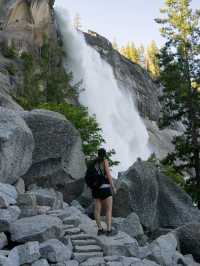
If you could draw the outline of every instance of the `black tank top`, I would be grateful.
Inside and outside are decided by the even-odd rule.
[[[95,164],[95,167],[99,174],[104,176],[104,184],[109,184],[109,181],[106,175],[105,166],[104,167],[104,162],[100,162],[97,160]]]

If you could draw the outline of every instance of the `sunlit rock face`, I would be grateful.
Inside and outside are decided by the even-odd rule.
[[[48,38],[52,39],[56,42],[57,40],[56,35],[56,31],[54,25],[53,5],[53,1],[47,0],[21,0],[11,1],[3,0],[0,6],[0,13],[1,17],[0,24],[0,36],[3,36],[4,41],[10,46],[13,45],[20,52],[26,51],[27,52],[35,52],[43,45],[44,36]]]

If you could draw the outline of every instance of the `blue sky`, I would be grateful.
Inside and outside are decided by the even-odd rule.
[[[93,30],[106,37],[111,41],[115,38],[118,44],[122,45],[130,41],[134,41],[138,45],[142,44],[147,45],[151,40],[155,40],[159,46],[163,43],[163,39],[160,36],[158,25],[154,22],[154,18],[159,17],[159,10],[163,5],[164,0],[56,0],[56,6],[61,6],[66,8],[69,12],[72,18],[78,13],[80,14],[83,30],[87,31],[88,29]],[[200,0],[192,0],[192,6],[196,8],[200,8]]]

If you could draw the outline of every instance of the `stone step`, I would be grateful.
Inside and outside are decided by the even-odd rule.
[[[82,239],[84,240],[81,239],[79,240],[72,240],[72,244],[75,245],[82,246],[89,245],[93,245],[97,244],[96,240],[94,239]]]
[[[63,230],[72,229],[73,228],[77,228],[73,225],[69,224],[65,225],[63,225]]]
[[[74,248],[74,252],[78,252],[79,253],[83,252],[85,253],[94,252],[98,252],[102,251],[102,248],[100,246],[96,245],[89,245],[85,246],[75,246]]]
[[[64,235],[76,235],[81,233],[81,232],[80,228],[76,227],[72,228],[66,229],[64,229]]]
[[[74,217],[67,217],[61,221],[63,221],[63,224],[68,224],[72,225],[77,226],[80,224],[80,220],[78,218]]]
[[[83,253],[75,252],[74,254],[73,252],[74,259],[78,261],[80,263],[90,258],[99,257],[103,257],[103,252],[93,252]]]
[[[80,233],[80,234],[70,236],[70,237],[72,241],[75,240],[88,240],[95,239],[89,235],[84,233]]]

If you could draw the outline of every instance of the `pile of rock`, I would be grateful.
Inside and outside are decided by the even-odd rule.
[[[88,266],[103,265],[107,266],[118,265],[154,266],[158,265],[175,266],[180,265],[189,266],[198,265],[194,260],[200,261],[199,246],[199,213],[192,205],[191,199],[178,188],[166,177],[160,174],[157,168],[145,162],[138,162],[125,173],[118,181],[117,204],[115,198],[114,212],[117,217],[112,220],[116,231],[115,235],[111,237],[102,236],[97,237],[97,229],[94,222],[85,213],[85,209],[76,201],[72,201],[79,197],[83,189],[83,178],[85,170],[84,156],[81,149],[81,139],[74,127],[60,114],[43,110],[36,110],[29,112],[18,110],[14,111],[7,108],[0,107],[0,154],[1,158],[0,181],[0,265],[7,266],[45,266],[49,265],[58,266],[75,266],[79,265]],[[153,242],[146,233],[161,230]],[[163,202],[165,202],[166,216],[163,212]],[[197,224],[189,224],[191,221]],[[167,232],[161,228],[167,228]]]
[[[200,265],[196,263],[191,255],[182,255],[179,251],[179,244],[184,245],[186,253],[193,251],[187,248],[187,233],[195,227],[187,225],[187,230],[181,227],[174,231],[158,238],[150,243],[143,239],[143,246],[140,246],[136,238],[144,236],[143,230],[137,215],[133,213],[126,218],[114,218],[114,225],[119,227],[115,235],[110,237],[104,236],[97,236],[95,222],[83,213],[83,209],[79,210],[77,202],[76,207],[70,206],[63,201],[61,193],[57,192],[52,189],[46,189],[35,187],[25,192],[22,188],[19,192],[19,187],[8,184],[0,183],[0,245],[0,265],[7,266],[46,266],[50,265],[55,266],[76,266],[80,265],[85,266],[124,266],[156,266],[160,265],[171,266],[173,265],[194,266]],[[197,260],[200,253],[196,235],[196,241],[193,246]],[[21,184],[24,182],[20,179]],[[185,232],[184,237],[182,232]]]

